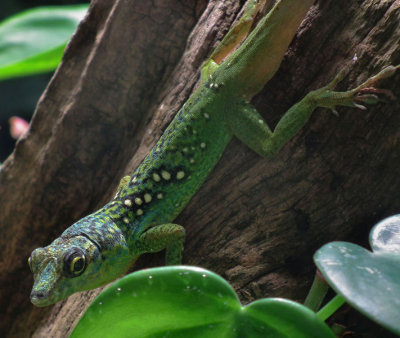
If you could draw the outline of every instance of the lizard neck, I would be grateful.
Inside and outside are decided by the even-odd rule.
[[[78,236],[86,237],[89,240],[97,247],[102,256],[107,256],[109,252],[117,250],[126,251],[127,247],[125,236],[121,230],[107,213],[108,205],[91,214],[81,219],[69,227],[61,234],[60,238],[66,239]]]

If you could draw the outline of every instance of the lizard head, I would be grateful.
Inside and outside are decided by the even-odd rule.
[[[34,284],[30,297],[33,304],[37,306],[46,306],[57,302],[75,292],[89,289],[97,287],[102,278],[98,278],[101,272],[102,262],[101,254],[98,247],[86,237],[80,235],[69,238],[59,238],[45,248],[38,248],[34,250],[28,260],[29,265],[31,270],[34,275]]]
[[[34,283],[30,297],[33,304],[37,306],[48,306],[61,300],[76,292],[93,289],[104,285],[116,279],[128,270],[136,257],[132,257],[123,233],[115,223],[100,209],[97,213],[86,216],[65,230],[59,237],[46,247],[34,250],[27,261],[34,276]]]

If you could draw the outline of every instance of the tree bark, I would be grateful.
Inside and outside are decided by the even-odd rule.
[[[60,66],[39,102],[28,134],[18,142],[15,150],[3,166],[0,177],[0,222],[2,250],[0,254],[0,320],[1,336],[65,337],[70,333],[84,311],[100,290],[76,294],[52,307],[41,309],[33,307],[28,300],[33,278],[25,261],[34,248],[47,245],[72,223],[101,206],[111,198],[121,177],[137,167],[197,84],[200,66],[229,28],[241,9],[240,1],[171,0],[137,1],[119,0],[95,0],[71,41]],[[233,284],[244,304],[262,297],[278,296],[303,301],[313,277],[312,255],[322,244],[334,240],[346,240],[365,244],[369,230],[375,222],[398,211],[400,184],[399,174],[400,104],[399,100],[371,107],[367,111],[339,108],[340,118],[319,108],[304,129],[273,159],[262,159],[237,140],[233,140],[212,174],[176,221],[188,230],[183,263],[202,266],[220,274]],[[311,90],[323,86],[356,54],[359,60],[340,86],[343,90],[361,82],[387,65],[400,63],[400,0],[319,0],[310,10],[275,77],[253,101],[266,120],[274,126],[283,112]],[[163,254],[142,256],[136,268],[163,264]],[[400,96],[400,73],[382,85]]]

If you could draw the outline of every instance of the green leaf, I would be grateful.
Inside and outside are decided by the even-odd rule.
[[[88,5],[73,5],[69,6],[56,6],[36,8],[22,12],[5,20],[0,23],[0,80],[20,76],[30,75],[49,71],[55,69],[60,61],[65,47],[76,27],[87,11]]]
[[[90,306],[74,330],[71,337],[191,337],[335,337],[329,328],[312,311],[297,303],[281,299],[262,299],[243,307],[231,286],[221,277],[207,270],[195,267],[177,266],[142,270],[129,275],[118,281],[102,292]]]
[[[374,226],[370,233],[370,244],[374,252],[385,252],[389,254],[392,253],[400,256],[400,215],[395,215],[385,219]]]
[[[314,257],[314,261],[328,283],[336,292],[345,298],[347,302],[366,316],[392,331],[400,335],[400,320],[400,257],[380,251],[373,253],[355,244],[343,242],[333,242],[327,244],[317,251]]]

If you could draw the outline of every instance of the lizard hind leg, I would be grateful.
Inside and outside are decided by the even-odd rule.
[[[229,55],[243,42],[254,27],[257,15],[263,10],[263,7],[271,0],[250,0],[244,11],[244,12],[238,23],[233,26],[227,33],[210,56],[208,60],[203,63],[201,73],[202,82],[205,82],[213,73],[221,62]]]

